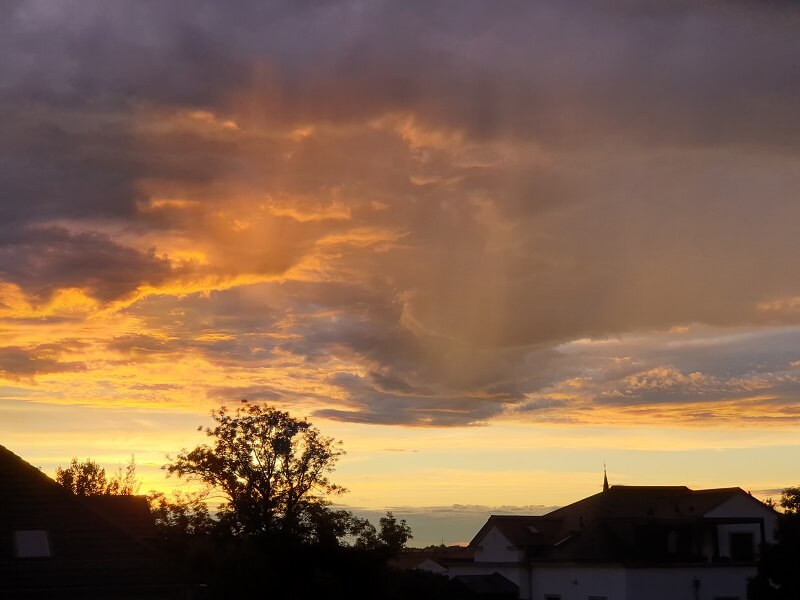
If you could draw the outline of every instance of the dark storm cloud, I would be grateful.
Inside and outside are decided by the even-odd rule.
[[[184,181],[204,177],[223,168],[230,146],[208,147],[208,140],[158,137],[162,148],[156,159],[132,147],[133,123],[140,107],[221,108],[234,90],[255,89],[265,113],[277,122],[359,121],[393,111],[414,113],[423,123],[466,131],[479,138],[518,136],[562,145],[608,135],[634,137],[648,143],[681,142],[718,145],[729,141],[797,145],[799,136],[794,101],[800,92],[798,8],[790,3],[631,3],[625,2],[575,3],[404,3],[355,1],[334,4],[237,2],[234,7],[202,2],[39,2],[6,4],[0,31],[0,63],[4,75],[0,89],[0,108],[7,123],[0,161],[4,182],[3,222],[23,214],[25,221],[62,216],[132,218],[136,211],[135,179],[170,173]]]
[[[18,284],[33,297],[46,299],[56,290],[64,288],[81,288],[100,301],[108,301],[120,298],[132,293],[144,283],[157,284],[164,281],[170,274],[169,262],[150,253],[143,253],[116,243],[107,236],[99,233],[72,233],[59,227],[37,227],[27,229],[13,235],[6,235],[0,242],[0,278]]]
[[[475,2],[242,2],[224,6],[211,2],[35,2],[6,7],[3,31],[4,96],[52,105],[61,99],[78,106],[148,102],[186,106],[217,106],[231,89],[259,83],[266,85],[264,103],[291,118],[340,121],[395,110],[412,110],[430,121],[467,129],[479,137],[506,134],[532,136],[560,130],[579,136],[587,128],[695,138],[713,142],[730,138],[796,140],[798,126],[790,118],[800,83],[795,57],[800,49],[795,27],[800,19],[797,3],[703,2],[640,3],[620,2],[497,3]]]
[[[750,349],[733,343],[715,359],[689,347],[672,353],[653,349],[654,331],[697,322],[728,327],[796,324],[800,316],[792,298],[800,297],[799,171],[800,5],[790,2],[655,1],[547,2],[408,1],[284,2],[118,1],[10,2],[0,5],[0,283],[17,284],[31,301],[45,300],[61,288],[80,288],[103,304],[132,296],[141,287],[166,288],[124,310],[148,331],[120,333],[105,346],[130,361],[193,353],[216,365],[254,369],[302,363],[343,395],[340,408],[321,408],[320,416],[363,422],[449,425],[478,423],[510,409],[550,419],[579,402],[553,396],[569,383],[586,386],[582,402],[641,405],[740,398],[747,382],[761,382],[788,410],[795,388],[785,366],[795,359],[784,346]],[[640,332],[652,336],[628,360],[567,355],[559,343]],[[231,394],[284,403],[319,396],[248,381],[247,385],[210,390],[215,399]],[[57,368],[54,357],[12,355],[20,371]],[[296,268],[298,281],[246,286],[256,275],[280,277]]]
[[[461,396],[443,393],[424,395],[417,393],[395,393],[378,388],[374,377],[367,379],[351,373],[337,373],[329,377],[329,382],[346,390],[351,399],[352,410],[323,409],[313,412],[316,416],[344,421],[365,423],[398,424],[417,426],[453,426],[481,424],[485,420],[502,412],[509,399],[505,397],[496,397],[482,396],[478,394]]]
[[[117,109],[144,101],[195,106],[207,104],[240,78],[236,57],[230,55],[231,32],[218,28],[214,17],[223,14],[221,9],[194,3],[126,2],[90,2],[26,2],[3,6],[4,17],[0,26],[3,70],[6,75],[0,88],[6,96],[16,100],[65,107],[96,107]]]

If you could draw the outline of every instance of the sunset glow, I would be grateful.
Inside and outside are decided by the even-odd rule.
[[[613,483],[743,487],[764,498],[800,480],[800,212],[799,7],[788,3],[715,2],[632,3],[609,1],[591,3],[242,2],[236,10],[223,3],[11,2],[0,8],[0,113],[0,443],[49,473],[75,456],[91,457],[113,469],[135,455],[145,491],[179,486],[160,471],[168,456],[199,441],[210,410],[246,398],[309,417],[324,433],[342,440],[347,453],[333,478],[350,490],[340,502],[365,509],[563,505],[600,489],[604,459]]]

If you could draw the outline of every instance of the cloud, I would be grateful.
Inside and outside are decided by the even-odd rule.
[[[127,335],[115,337],[108,345],[108,349],[125,354],[144,357],[149,356],[167,354],[173,351],[168,341],[151,335],[141,334],[127,334]]]
[[[72,233],[62,228],[46,228],[31,228],[15,236],[6,237],[0,244],[0,277],[18,285],[33,297],[46,300],[58,290],[77,288],[100,300],[107,301],[118,299],[129,295],[145,284],[154,285],[164,281],[170,273],[170,262],[156,256],[153,252],[143,253],[116,243],[108,236],[98,233]]]
[[[492,506],[453,504],[455,505],[414,507],[408,506],[395,506],[386,508],[398,519],[406,520],[415,536],[410,544],[417,548],[444,543],[448,545],[457,544],[466,545],[470,539],[463,536],[473,536],[492,514],[529,515],[541,515],[556,510],[557,506],[530,505],[518,506]],[[385,515],[386,511],[356,507],[344,507],[363,518],[367,518],[375,524]]]
[[[639,409],[642,418],[680,420],[688,404],[697,421],[734,418],[792,419],[797,376],[791,372],[800,294],[798,174],[798,6],[787,2],[553,2],[549,3],[240,2],[235,12],[211,2],[9,3],[0,8],[0,114],[7,126],[0,144],[0,172],[7,201],[0,203],[0,313],[13,368],[36,375],[62,366],[59,358],[25,353],[75,330],[91,349],[83,391],[99,379],[129,401],[180,385],[193,372],[193,396],[211,404],[232,396],[300,405],[312,415],[349,422],[436,426],[475,425],[502,418],[578,422],[626,418],[625,410]],[[147,390],[129,387],[132,364],[148,371]]]
[[[85,365],[79,362],[66,362],[59,360],[60,349],[51,345],[42,345],[37,347],[27,348],[8,346],[0,348],[0,376],[15,381],[22,379],[31,379],[38,375],[66,372],[79,371],[84,369]]]

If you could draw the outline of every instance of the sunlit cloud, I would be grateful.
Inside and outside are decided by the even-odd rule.
[[[615,431],[596,446],[641,449],[618,432],[639,427],[664,428],[659,444],[697,430],[725,432],[724,444],[749,431],[782,439],[800,420],[800,247],[798,73],[797,8],[786,3],[675,2],[644,5],[609,0],[596,3],[443,3],[242,3],[235,12],[210,3],[120,3],[112,11],[90,2],[12,3],[0,9],[0,110],[4,124],[0,153],[0,403],[8,436],[36,410],[62,415],[75,406],[100,422],[103,409],[192,424],[211,408],[243,398],[272,403],[344,431],[401,430],[413,437],[445,431],[471,438],[499,428],[514,434],[475,439],[512,448],[535,427],[543,449],[562,429]],[[178,434],[144,428],[136,447],[155,465],[155,447],[173,446]],[[592,478],[573,464],[560,483],[574,491]],[[515,475],[506,472],[486,480],[510,491]],[[378,490],[387,479],[359,483],[357,472],[348,487]],[[426,482],[455,476],[444,471],[426,473]],[[558,441],[585,449],[576,433]],[[759,488],[775,488],[777,474]]]

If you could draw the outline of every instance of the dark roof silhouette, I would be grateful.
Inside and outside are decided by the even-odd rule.
[[[491,516],[469,544],[476,549],[487,532],[495,528],[514,546],[524,550],[529,558],[540,560],[599,562],[675,561],[688,562],[700,559],[693,548],[685,548],[669,556],[665,555],[667,546],[664,542],[669,531],[690,533],[698,531],[710,521],[706,515],[732,497],[741,496],[763,507],[761,503],[739,488],[724,488],[704,490],[692,490],[684,486],[623,486],[615,485],[606,490],[541,516]]]
[[[129,531],[114,522],[112,505],[127,505],[130,512],[138,515],[136,519],[143,520],[141,499],[111,500],[80,499],[25,461],[4,447],[0,445],[0,598],[20,597],[33,598],[61,597],[106,598],[127,597],[133,589],[139,598],[168,598],[182,587],[174,583],[176,576],[164,559],[132,531],[143,531],[143,524],[131,519]],[[20,532],[31,532],[46,539],[45,549],[39,556],[29,557],[22,556],[16,545]],[[98,513],[91,505],[104,505]]]
[[[156,536],[156,527],[146,496],[134,495],[97,495],[80,498],[81,501],[94,511],[139,540],[153,540]]]
[[[427,560],[437,563],[443,568],[447,568],[453,564],[470,563],[474,560],[474,549],[468,547],[456,546],[450,547],[442,547],[437,549],[423,550],[411,549],[407,550],[400,556],[389,561],[389,565],[394,568],[405,570],[415,569]]]
[[[462,575],[454,577],[449,584],[450,589],[458,593],[460,598],[482,598],[488,600],[496,600],[515,599],[519,597],[519,587],[497,572],[489,575]]]

